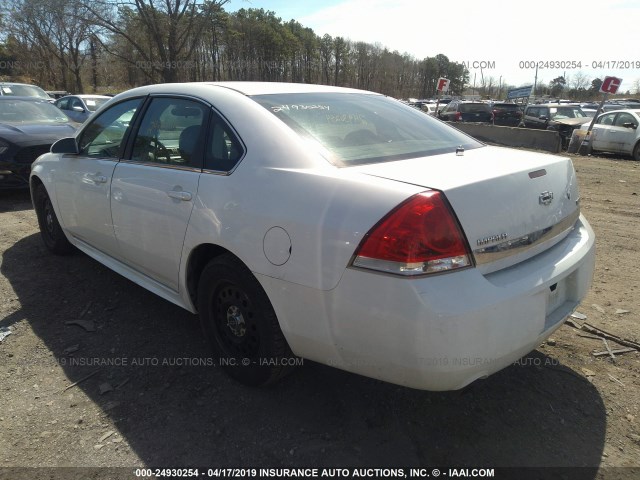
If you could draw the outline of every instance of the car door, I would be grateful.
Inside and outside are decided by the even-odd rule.
[[[69,101],[69,110],[67,113],[77,122],[82,123],[88,118],[89,114],[83,101],[78,97],[72,97]]]
[[[128,130],[121,120],[134,114],[141,104],[142,99],[138,98],[118,103],[95,118],[82,130],[78,137],[79,155],[68,154],[64,155],[54,173],[56,194],[61,220],[68,232],[94,248],[111,256],[118,257],[119,250],[114,235],[110,207],[110,191],[113,171],[122,153]]]
[[[591,137],[591,145],[593,150],[600,151],[615,151],[613,143],[611,140],[611,130],[617,113],[606,113],[600,115],[596,120],[593,127]]]
[[[196,195],[202,169],[203,147],[207,124],[211,109],[197,100],[179,97],[160,96],[152,98],[139,123],[139,127],[130,144],[128,158],[117,165],[113,177],[111,207],[115,233],[122,257],[129,266],[161,283],[174,291],[178,291],[178,275],[184,238]]]
[[[626,112],[621,112],[617,114],[611,129],[611,141],[615,146],[617,152],[628,154],[632,154],[632,150],[634,146],[637,137],[638,119],[630,113]]]
[[[540,114],[540,109],[537,107],[527,107],[525,116],[524,121],[525,127],[530,128],[538,128],[536,123],[537,119]]]

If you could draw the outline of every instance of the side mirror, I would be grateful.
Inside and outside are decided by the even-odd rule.
[[[542,115],[538,117],[540,118],[538,119],[543,120],[548,120],[548,117],[544,115]]]
[[[58,140],[54,143],[51,148],[51,153],[66,154],[79,154],[79,148],[76,141],[75,137],[69,137]]]
[[[74,106],[73,105],[72,110],[76,112],[83,113],[85,112],[85,109],[79,106]]]
[[[637,125],[631,122],[625,122],[627,123],[623,123],[623,127],[628,128],[634,129],[634,131],[637,127]]]

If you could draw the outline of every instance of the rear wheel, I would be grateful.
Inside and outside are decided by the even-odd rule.
[[[41,184],[36,187],[34,198],[34,205],[36,212],[42,239],[48,250],[55,254],[60,255],[68,254],[74,251],[74,247],[67,239],[58,221],[51,201],[44,185]]]
[[[271,304],[266,294],[252,273],[233,255],[223,255],[214,259],[205,267],[200,278],[198,293],[198,305],[202,327],[220,363],[229,375],[244,384],[252,386],[262,386],[273,383],[291,371],[293,356],[283,335]]]
[[[634,160],[639,161],[640,161],[640,140],[635,146],[633,152],[633,156]]]

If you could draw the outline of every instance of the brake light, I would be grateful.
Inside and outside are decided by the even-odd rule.
[[[455,119],[456,121],[460,121],[462,119],[462,115],[461,112],[456,112],[455,115]]]
[[[437,191],[426,191],[410,198],[394,209],[369,231],[356,251],[353,266],[408,276],[442,272],[468,267],[472,265],[468,243],[443,194]]]

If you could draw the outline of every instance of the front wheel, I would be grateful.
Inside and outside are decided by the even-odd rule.
[[[221,365],[229,375],[243,384],[253,386],[263,386],[273,383],[289,373],[293,357],[268,298],[258,281],[241,261],[229,254],[215,258],[206,266],[200,278],[198,293],[198,304],[201,323],[204,331]]]
[[[59,223],[49,196],[44,185],[40,184],[36,188],[34,196],[34,205],[42,238],[45,245],[53,254],[62,255],[68,254],[74,251],[74,247],[67,239]]]

